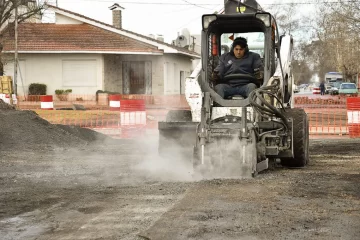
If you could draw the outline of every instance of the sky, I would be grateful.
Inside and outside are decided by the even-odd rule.
[[[121,7],[125,8],[122,12],[122,28],[148,36],[151,34],[158,35],[163,35],[166,42],[170,43],[180,35],[185,28],[189,30],[191,35],[196,34],[200,34],[201,28],[201,16],[223,9],[224,0],[56,0],[51,0],[54,5],[57,1],[58,7],[81,14],[94,19],[110,24],[112,24],[112,14],[108,7],[117,2]],[[258,0],[258,3],[265,8],[282,1],[276,0]],[[285,0],[281,3],[288,3],[293,2],[293,0]],[[304,5],[306,9],[309,5]],[[311,2],[312,0],[305,0]]]

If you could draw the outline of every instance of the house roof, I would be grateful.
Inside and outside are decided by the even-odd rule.
[[[188,50],[184,48],[175,46],[155,39],[149,37],[144,35],[127,30],[122,28],[122,29],[115,28],[114,26],[94,19],[85,16],[71,11],[50,5],[48,5],[51,10],[55,11],[55,13],[63,14],[64,15],[75,19],[81,21],[106,29],[110,31],[116,32],[116,33],[131,37],[141,41],[148,42],[146,43],[154,44],[160,48],[160,49],[164,49],[164,53],[177,53],[195,57],[200,58],[199,54],[193,51]]]
[[[114,26],[76,13],[50,5],[47,8],[56,12],[55,13],[83,22],[83,24],[63,24],[25,23],[19,24],[19,44],[18,42],[19,51],[30,52],[35,52],[44,51],[55,52],[59,51],[64,52],[98,52],[119,53],[158,54],[169,53],[185,55],[196,58],[201,58],[198,53],[157,40],[128,30],[115,28]],[[5,51],[13,51],[14,47],[14,37],[6,37]]]
[[[42,52],[54,52],[58,51],[67,52],[91,52],[134,53],[163,54],[163,51],[152,45],[135,40],[131,38],[102,29],[85,23],[81,24],[65,24],[23,23],[18,25],[18,52],[29,52],[33,51]],[[5,34],[4,51],[14,51],[14,34]]]

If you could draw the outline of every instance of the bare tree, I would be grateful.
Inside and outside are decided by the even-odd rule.
[[[359,33],[360,27],[360,8],[359,1],[347,1],[339,0],[339,3],[335,4],[334,3],[330,4],[326,3],[320,6],[318,12],[316,35],[317,40],[305,47],[304,52],[308,59],[312,59],[316,65],[320,76],[324,76],[325,73],[331,71],[337,71],[342,72],[347,80],[350,80],[352,76],[360,71],[360,65],[359,61],[360,57],[360,37]]]
[[[302,57],[307,45],[304,43],[299,43],[298,47],[295,50],[295,57],[292,62],[292,70],[294,77],[295,84],[299,84],[308,83],[312,77],[316,72],[315,72],[311,63],[312,62],[307,59]]]
[[[302,48],[307,40],[308,39],[299,37],[304,35],[305,28],[307,23],[302,15],[299,10],[299,5],[286,3],[282,1],[277,1],[266,10],[272,13],[275,18],[277,23],[278,29],[280,35],[285,34],[291,34],[294,38],[295,42],[294,46],[293,53],[294,58],[292,63],[293,69],[293,73],[296,84],[308,83],[312,76],[313,72],[309,65],[307,60],[304,57],[302,53]]]
[[[3,41],[3,37],[7,34],[12,34],[14,31],[14,25],[15,19],[14,15],[15,9],[20,9],[17,18],[17,22],[20,23],[25,21],[35,16],[40,16],[45,5],[46,1],[39,2],[35,0],[0,0],[0,76],[3,76],[4,72],[4,64],[2,60]]]
[[[298,32],[300,24],[299,15],[296,15],[296,5],[292,4],[286,4],[279,8],[278,5],[274,5],[268,9],[276,19],[280,34],[292,34]]]

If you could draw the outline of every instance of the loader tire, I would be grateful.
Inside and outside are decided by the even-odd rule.
[[[166,118],[166,122],[191,122],[192,120],[192,115],[190,110],[171,110],[167,113]]]
[[[307,165],[309,161],[309,128],[308,117],[303,109],[299,109],[293,108],[295,109],[287,109],[284,113],[286,118],[293,118],[293,127],[292,131],[293,137],[293,146],[294,158],[282,158],[280,163],[284,166],[289,167],[303,167]]]

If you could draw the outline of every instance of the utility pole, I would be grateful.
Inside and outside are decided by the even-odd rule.
[[[197,39],[193,36],[191,36],[192,40],[192,51],[196,52],[195,51],[195,39]]]
[[[18,60],[18,0],[13,3],[17,4],[15,6],[15,27],[14,25],[15,31],[15,45],[14,68],[14,75],[13,90],[16,97],[17,95],[17,78]],[[12,99],[12,96],[10,96],[10,99]]]

